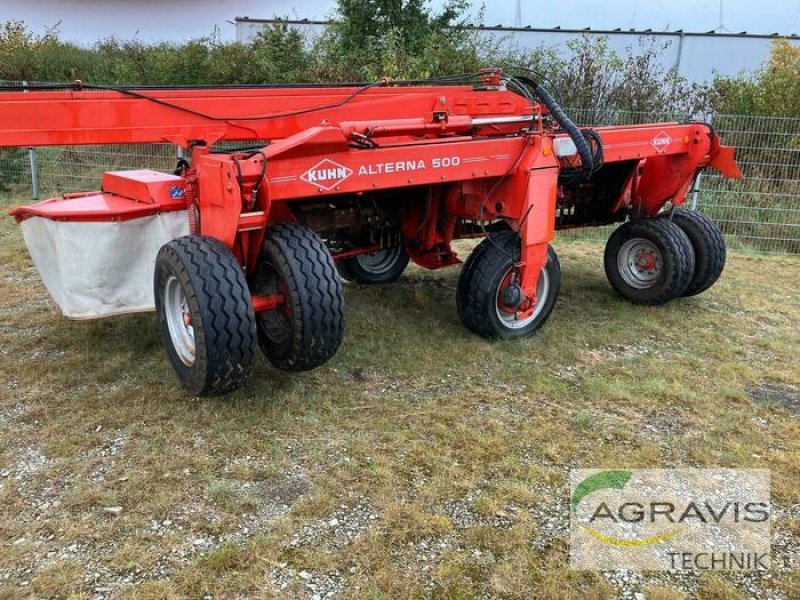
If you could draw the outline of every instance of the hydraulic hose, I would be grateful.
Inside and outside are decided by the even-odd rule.
[[[520,81],[531,86],[538,97],[548,110],[560,127],[566,131],[574,143],[576,147],[582,163],[580,172],[583,179],[589,179],[594,171],[594,162],[593,153],[589,143],[583,133],[567,115],[561,106],[543,86],[528,77],[515,77]]]
[[[547,90],[537,83],[534,88],[535,93],[547,108],[554,119],[569,135],[576,147],[582,163],[581,172],[584,179],[589,179],[594,171],[593,152],[588,142],[583,133],[566,114],[561,106],[550,94]]]

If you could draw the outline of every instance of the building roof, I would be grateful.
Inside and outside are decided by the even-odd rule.
[[[539,28],[531,26],[515,27],[501,25],[469,24],[465,28],[483,31],[545,33],[560,33],[610,35],[626,34],[630,35],[705,37],[725,38],[730,37],[736,38],[779,39],[800,40],[800,35],[772,33],[771,34],[740,32],[719,32],[715,30],[704,32],[677,30],[658,30],[648,29],[644,30],[619,28],[613,29],[594,29],[590,27],[580,29],[556,27],[550,28]],[[329,20],[290,19],[263,19],[244,16],[235,18],[235,23],[258,23],[269,24],[284,23],[294,25],[328,25],[333,22]]]

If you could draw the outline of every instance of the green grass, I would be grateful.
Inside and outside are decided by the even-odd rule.
[[[311,373],[282,374],[260,359],[250,384],[227,399],[190,399],[178,387],[161,348],[152,316],[142,315],[86,323],[65,321],[46,297],[14,223],[4,219],[0,225],[0,464],[11,473],[0,481],[0,598],[37,597],[91,598],[98,593],[124,598],[313,597],[303,572],[323,591],[336,588],[342,598],[473,598],[613,598],[620,593],[602,575],[569,570],[566,514],[561,513],[569,468],[710,466],[771,468],[774,504],[785,509],[799,503],[798,416],[790,402],[800,385],[800,307],[796,284],[800,258],[734,254],[721,281],[705,295],[654,308],[632,306],[613,294],[602,273],[602,246],[595,243],[556,243],[563,269],[562,294],[552,318],[537,337],[512,343],[489,343],[468,333],[457,320],[454,299],[458,268],[429,273],[413,267],[395,286],[376,288],[346,286],[347,328],[344,344],[332,362]],[[634,589],[652,598],[748,598],[738,579],[723,574],[679,584],[652,574]],[[777,570],[755,585],[780,597],[797,597],[797,573]],[[774,527],[797,547],[798,518],[781,513]],[[101,509],[121,505],[118,517]]]

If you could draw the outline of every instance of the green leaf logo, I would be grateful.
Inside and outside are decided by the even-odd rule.
[[[583,499],[590,494],[603,489],[622,489],[626,486],[632,475],[632,471],[614,470],[600,472],[590,476],[580,482],[573,492],[571,498],[571,508],[573,513],[577,514],[577,509]],[[604,534],[581,523],[581,529],[599,541],[610,545],[626,547],[637,547],[655,544],[666,540],[679,533],[680,529],[673,529],[660,535],[641,539],[626,539]]]
[[[583,480],[575,489],[571,498],[571,503],[572,511],[576,512],[579,504],[584,497],[596,491],[604,489],[623,489],[630,479],[632,475],[631,471],[613,470],[599,472],[590,476]]]

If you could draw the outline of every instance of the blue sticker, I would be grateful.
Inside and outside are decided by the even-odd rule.
[[[185,191],[182,187],[175,185],[170,190],[170,195],[172,199],[177,200],[181,199],[185,196]]]

